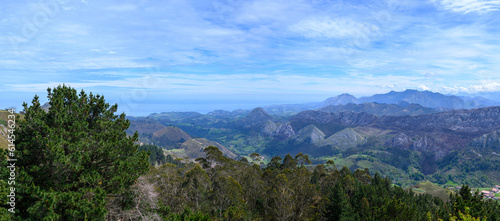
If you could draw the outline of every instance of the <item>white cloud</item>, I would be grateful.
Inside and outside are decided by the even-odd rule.
[[[164,84],[167,79],[163,77],[159,77],[155,75],[149,74],[143,74],[147,76],[132,78],[124,78],[120,80],[107,80],[109,81],[98,80],[78,82],[58,82],[56,81],[44,83],[20,84],[7,84],[10,89],[14,91],[33,92],[41,92],[46,91],[47,88],[51,88],[56,87],[64,84],[71,87],[78,88],[86,88],[105,87],[126,88],[149,89],[157,89],[160,85]]]
[[[306,13],[311,10],[311,6],[306,2],[299,0],[276,0],[272,1],[264,0],[257,0],[255,1],[243,1],[243,4],[240,5],[232,12],[235,13],[234,21],[240,24],[271,25],[274,23],[278,23],[277,25],[285,23],[289,21],[298,19],[298,17]]]
[[[442,92],[455,94],[458,93],[462,92],[471,94],[483,92],[499,92],[500,90],[500,82],[492,81],[490,82],[485,82],[482,84],[477,84],[466,86],[456,86],[450,87],[444,86]]]
[[[318,18],[312,18],[303,20],[295,24],[290,27],[291,31],[296,32],[306,37],[311,38],[366,38],[371,36],[375,32],[379,31],[378,27],[372,24],[367,24],[358,22],[351,19],[345,18],[337,18],[322,17]]]
[[[474,93],[481,92],[493,92],[500,91],[500,82],[485,82],[484,84],[474,85],[470,86],[469,88],[470,92]]]
[[[469,13],[474,12],[481,14],[487,13],[492,11],[496,11],[500,10],[500,1],[496,0],[442,0],[438,2],[444,9],[459,13],[465,14]]]
[[[166,79],[165,91],[195,93],[281,93],[281,91],[327,93],[334,91],[370,94],[409,88],[432,89],[436,91],[489,91],[498,89],[498,85],[491,83],[482,84],[479,75],[496,76],[500,73],[500,46],[497,13],[486,13],[499,9],[500,1],[459,0],[454,2],[446,0],[433,0],[443,11],[436,13],[427,2],[369,4],[350,1],[265,0],[243,1],[154,1],[142,0],[141,4],[118,3],[93,1],[86,6],[78,1],[64,6],[73,8],[71,12],[62,11],[32,39],[19,39],[21,51],[13,51],[9,42],[10,36],[21,36],[22,18],[32,19],[33,11],[26,10],[23,2],[14,7],[6,5],[6,17],[0,25],[7,35],[0,38],[0,48],[4,51],[0,58],[0,67],[27,82],[17,82],[16,90],[45,90],[48,85],[69,82],[82,87],[115,87],[119,92],[129,84],[112,81],[87,82],[86,79],[97,79],[111,72],[122,80],[131,76],[137,77],[137,69],[155,66],[172,67],[169,71],[180,73],[161,77]],[[23,73],[43,73],[57,74],[42,80],[25,77]],[[449,11],[473,15],[477,13],[483,16],[450,15]],[[90,69],[97,69],[91,76],[85,75]],[[239,75],[234,73],[273,73]],[[304,84],[306,82],[322,82],[316,85]],[[356,72],[356,76],[347,76],[350,71]],[[186,73],[203,73],[204,75],[187,75]],[[217,10],[212,4],[223,4]],[[273,70],[290,70],[281,73]],[[500,82],[497,77],[491,82]]]
[[[430,88],[425,85],[419,85],[418,88],[420,90],[429,91],[432,89]]]

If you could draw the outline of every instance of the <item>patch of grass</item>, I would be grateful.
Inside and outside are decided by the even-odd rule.
[[[183,153],[184,151],[184,149],[173,149],[171,150],[170,151],[170,152],[177,153]]]
[[[364,168],[369,168],[367,169],[373,168],[373,163],[367,160],[360,160],[362,161],[358,161],[357,164],[359,167]]]
[[[352,160],[353,159],[345,158],[338,158],[333,160],[334,161],[337,168],[339,169],[343,167],[344,166],[350,167],[354,164]]]
[[[458,183],[456,183],[450,180],[448,180],[445,184],[445,185],[450,186],[458,186]]]
[[[415,193],[427,193],[432,195],[438,197],[444,201],[448,201],[450,192],[452,192],[451,190],[445,189],[436,184],[429,181],[425,181],[416,185],[411,189],[416,190],[422,190]]]
[[[415,187],[424,191],[427,192],[443,189],[441,187],[436,184],[433,183],[429,181],[425,181],[425,182],[420,183],[415,186]]]
[[[476,191],[474,190],[485,191],[491,191],[491,188],[474,188],[471,190]]]
[[[5,110],[0,110],[0,119],[4,121],[2,122],[5,122],[4,126],[5,124],[6,126],[6,122],[7,122],[9,118],[8,119],[8,115],[11,115],[10,112],[9,112]],[[19,114],[20,118],[20,119],[24,119],[24,115],[16,113],[15,114],[17,117]]]
[[[246,146],[240,150],[244,151],[242,152],[254,153],[252,152],[257,152],[257,148],[256,148],[252,146]]]
[[[0,136],[0,148],[3,149],[7,149],[8,147],[9,142],[8,142],[6,138],[2,136]]]

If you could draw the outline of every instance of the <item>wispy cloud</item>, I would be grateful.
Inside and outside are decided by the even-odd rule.
[[[309,38],[365,38],[373,33],[378,31],[379,28],[377,26],[370,24],[365,24],[348,19],[344,18],[334,18],[323,17],[319,18],[312,18],[300,21],[299,23],[295,24],[290,27],[292,31],[296,32],[305,36]]]
[[[482,14],[487,13],[492,11],[496,11],[500,10],[500,1],[496,0],[441,0],[437,2],[443,7],[443,8],[454,12],[466,14],[469,13],[477,13]]]
[[[102,87],[109,87],[114,88],[118,91],[126,89],[145,89],[155,91],[168,91],[169,94],[211,94],[215,95],[238,94],[250,94],[263,96],[273,94],[301,94],[305,93],[327,95],[342,92],[348,92],[359,95],[367,95],[371,93],[380,93],[389,90],[403,90],[409,88],[416,88],[429,81],[423,76],[418,77],[390,75],[383,76],[379,76],[368,74],[357,74],[340,76],[334,78],[330,76],[312,76],[284,74],[196,74],[174,73],[156,73],[152,75],[144,76],[129,77],[117,80],[97,80],[73,82],[56,82],[25,84],[11,84],[7,85],[12,91],[25,91],[40,92],[44,91],[49,87],[54,87],[63,83],[74,87],[88,90],[93,88],[98,89]],[[149,84],[148,81],[154,81],[156,84]]]
[[[465,86],[460,86],[446,87],[448,86],[443,87],[442,92],[455,94],[460,92],[465,93],[472,94],[484,92],[496,92],[500,91],[500,81],[495,81],[497,82],[485,82],[482,84],[471,85]]]
[[[500,1],[462,0],[457,1],[439,0],[403,2],[399,1],[378,1],[369,3],[352,1],[259,0],[251,1],[216,0],[202,1],[124,1],[113,0],[109,1],[70,1],[56,6],[60,10],[48,16],[49,20],[43,26],[36,22],[45,12],[38,2],[29,3],[10,1],[1,6],[0,28],[4,34],[0,37],[0,73],[2,77],[0,92],[13,91],[20,93],[44,92],[46,88],[66,83],[75,87],[120,94],[133,90],[150,90],[152,94],[171,95],[196,97],[210,93],[210,99],[229,94],[244,94],[258,98],[282,94],[309,94],[324,97],[346,92],[361,95],[413,88],[449,93],[467,92],[471,93],[500,90],[498,86],[500,69],[500,21],[498,17]],[[156,88],[140,85],[150,67],[159,67],[154,76],[163,86]],[[25,34],[28,27],[36,28],[36,34],[28,38]]]

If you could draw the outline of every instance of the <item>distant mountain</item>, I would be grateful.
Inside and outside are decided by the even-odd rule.
[[[329,106],[348,105],[341,110],[346,111],[362,111],[362,107],[348,104],[361,104],[368,103],[389,104],[393,104],[398,106],[405,107],[411,104],[417,104],[423,107],[435,109],[434,112],[451,110],[454,109],[463,109],[478,108],[492,106],[500,106],[500,102],[492,100],[479,96],[472,97],[468,96],[463,96],[459,97],[454,95],[448,95],[427,91],[411,90],[410,89],[400,92],[392,91],[385,94],[376,94],[372,96],[357,98],[352,95],[344,93],[334,97],[331,97],[321,102],[301,104],[275,105],[263,108],[269,113],[277,115],[281,114],[288,115],[295,114],[301,111],[310,110],[315,110]],[[404,115],[404,111],[400,112],[399,108],[393,106],[394,111],[389,110],[385,110],[368,111],[371,113],[378,115]],[[410,111],[408,115],[414,115],[432,113],[433,111],[428,109],[420,111]]]
[[[433,113],[437,112],[437,110],[430,108],[424,107],[418,104],[411,104],[403,102],[399,102],[399,105],[393,104],[367,103],[358,104],[350,103],[343,105],[331,105],[324,107],[319,110],[331,113],[343,112],[348,111],[360,112],[364,112],[372,114],[379,116],[386,115],[400,116],[409,115],[413,116],[418,115]]]
[[[236,110],[232,111],[220,110],[214,110],[214,111],[207,113],[206,116],[207,116],[219,119],[223,119],[228,120],[226,119],[236,118],[242,115],[245,115],[249,113],[249,110]]]
[[[51,106],[49,103],[50,102],[47,102],[45,103],[40,107],[46,112],[48,112]]]
[[[201,157],[205,157],[205,153],[202,151],[209,146],[214,146],[218,147],[221,152],[226,156],[230,158],[235,159],[237,158],[237,155],[233,153],[233,152],[222,145],[214,141],[210,141],[204,138],[194,138],[182,143],[179,149],[180,149],[184,150],[184,154],[186,154],[189,158],[194,159]]]
[[[500,106],[500,102],[493,101],[480,96],[470,97],[464,96],[460,96],[460,98],[464,100],[467,106],[476,107],[496,106]]]
[[[176,127],[168,126],[170,127],[165,127],[159,130],[154,132],[152,138],[153,139],[160,143],[164,145],[174,146],[178,143],[182,143],[188,140],[192,139],[192,137],[182,130],[180,128]]]
[[[309,125],[299,130],[295,135],[295,139],[299,142],[307,142],[311,144],[321,145],[319,144],[324,141],[325,136],[326,136],[322,131],[312,124]]]
[[[177,121],[181,120],[194,118],[203,116],[203,114],[196,112],[163,112],[159,114],[155,113],[149,115],[148,117],[151,118],[160,118],[167,119],[171,121]]]
[[[262,108],[258,107],[258,108],[253,109],[247,116],[235,122],[235,125],[243,129],[243,130],[256,131],[260,133],[268,134],[269,135],[270,134],[277,129],[278,125],[274,122],[273,123],[273,118]]]
[[[259,107],[254,109],[253,109],[248,115],[241,120],[242,125],[243,124],[250,125],[254,125],[263,123],[269,121],[267,120],[272,120],[272,118],[263,108]]]
[[[375,102],[380,103],[395,104],[399,102],[404,101],[410,103],[420,104],[420,105],[433,108],[446,107],[457,109],[465,108],[469,108],[462,99],[456,96],[450,96],[432,92],[428,91],[406,90],[402,92],[398,92],[392,91],[388,93],[384,94],[378,94],[368,97],[364,97],[359,99],[360,103]]]
[[[344,94],[338,95],[339,96],[329,98],[322,102],[321,105],[322,107],[331,106],[341,105],[352,104],[358,104],[359,102],[359,100],[355,97],[352,95],[345,93]]]
[[[500,91],[496,91],[498,92],[480,92],[471,94],[467,93],[461,93],[457,94],[457,96],[470,97],[479,97],[484,98],[488,100],[493,101],[497,103],[496,105],[498,105],[499,102],[500,104]]]
[[[328,106],[333,105],[333,106],[338,105],[343,105],[352,103],[357,104],[359,103],[358,99],[352,95],[345,93],[335,97],[331,97],[327,99],[322,102],[313,102],[302,104],[293,104],[273,105],[262,108],[267,112],[274,115],[291,115],[307,110],[314,110]]]
[[[127,134],[132,135],[135,131],[139,131],[139,135],[144,134],[152,134],[156,131],[160,130],[166,127],[165,125],[159,124],[156,120],[150,119],[144,119],[128,118],[134,123],[131,123],[131,124],[127,130]]]
[[[324,106],[321,102],[309,102],[311,103],[297,104],[288,104],[274,105],[263,107],[264,110],[268,113],[274,115],[283,115],[287,116],[292,115],[305,110],[314,110],[320,108]]]
[[[452,95],[444,95],[439,93],[426,91],[411,90],[409,89],[402,92],[398,92],[392,91],[388,93],[384,94],[378,94],[368,97],[363,97],[359,99],[359,103],[374,102],[381,103],[396,104],[402,101],[406,102],[411,103],[419,104],[425,107],[438,108],[464,109],[485,107],[494,105],[498,105],[499,103],[480,97],[460,97]]]

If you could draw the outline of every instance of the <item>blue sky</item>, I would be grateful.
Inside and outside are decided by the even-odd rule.
[[[143,115],[154,112],[191,110],[205,112],[216,109],[249,108],[276,103],[298,103],[322,100],[345,92],[360,96],[410,89],[428,90],[450,94],[456,94],[500,91],[500,1],[461,0],[399,1],[375,1],[285,0],[220,0],[216,1],[162,0],[109,1],[95,0],[15,0],[0,3],[0,72],[1,76],[0,99],[3,106],[20,108],[23,101],[28,102],[37,94],[46,100],[46,89],[64,83],[76,88],[104,95],[108,102],[119,104],[120,110],[130,115]]]

